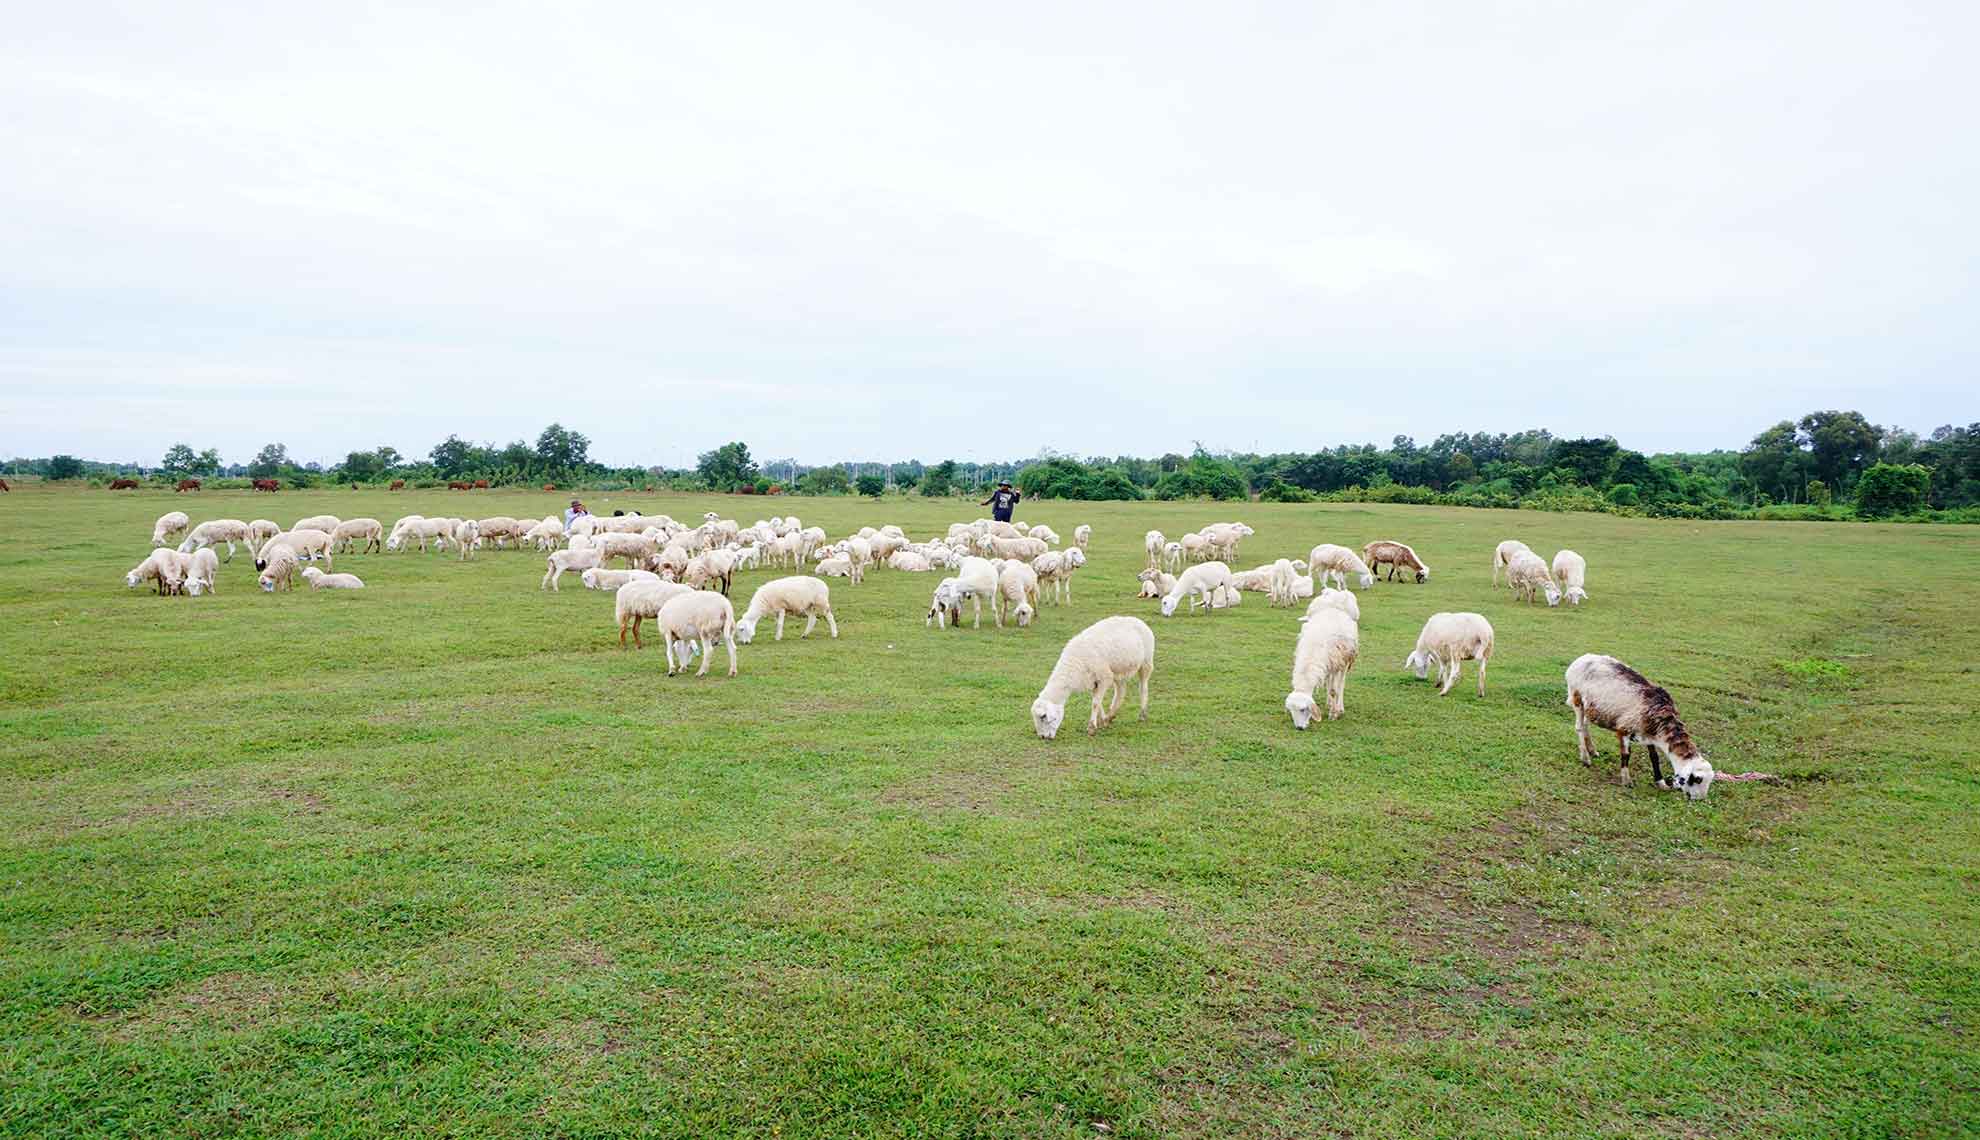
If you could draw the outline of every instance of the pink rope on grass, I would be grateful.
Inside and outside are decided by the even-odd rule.
[[[1714,782],[1727,781],[1739,782],[1746,781],[1756,781],[1779,782],[1779,777],[1765,773],[1753,771],[1737,774],[1729,773],[1715,773]]]

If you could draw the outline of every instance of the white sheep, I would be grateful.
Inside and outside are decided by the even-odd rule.
[[[479,523],[474,519],[461,519],[454,525],[452,536],[459,550],[459,560],[469,560],[480,544]]]
[[[1537,594],[1544,594],[1548,607],[1558,606],[1561,595],[1553,580],[1547,564],[1529,550],[1514,553],[1507,566],[1507,582],[1516,598],[1533,604]]]
[[[1293,606],[1297,602],[1296,585],[1297,575],[1293,561],[1282,558],[1276,561],[1271,568],[1269,595],[1272,606]]]
[[[1492,566],[1492,585],[1497,586],[1501,571],[1506,568],[1514,554],[1531,549],[1523,542],[1516,539],[1508,539],[1498,543],[1495,549]]]
[[[249,527],[247,523],[233,519],[217,519],[203,522],[192,528],[177,549],[183,553],[191,553],[197,550],[212,547],[223,542],[227,545],[226,561],[231,562],[237,543],[245,545],[249,542]]]
[[[688,657],[676,668],[676,642],[697,643],[704,658],[696,676],[705,676],[712,658],[713,644],[718,641],[726,645],[729,659],[729,677],[737,676],[736,633],[733,606],[728,598],[720,594],[704,591],[691,591],[668,600],[659,611],[659,621],[664,633],[670,676],[686,670],[686,660],[691,660],[692,649],[684,650]]]
[[[524,541],[534,545],[539,552],[549,552],[557,549],[566,542],[567,536],[562,522],[554,517],[548,517],[535,524],[524,536]]]
[[[1438,671],[1438,694],[1446,695],[1460,678],[1462,661],[1478,660],[1477,695],[1484,696],[1486,674],[1494,643],[1494,629],[1481,614],[1466,612],[1440,612],[1432,615],[1425,623],[1413,650],[1404,663],[1404,668],[1413,670],[1419,680],[1427,678],[1429,668],[1434,664]]]
[[[850,559],[841,555],[835,555],[818,561],[812,574],[822,577],[834,576],[851,578],[856,568]]]
[[[260,572],[257,583],[264,592],[272,592],[279,586],[292,590],[294,577],[298,568],[299,560],[294,549],[284,543],[271,540],[258,554],[256,566]]]
[[[1164,553],[1167,543],[1166,536],[1160,530],[1151,530],[1146,533],[1144,540],[1148,568],[1157,569],[1163,566]]]
[[[1001,627],[995,604],[998,576],[996,570],[988,560],[978,557],[967,557],[962,560],[955,577],[945,579],[938,585],[928,618],[939,623],[948,620],[959,626],[961,604],[967,600],[973,604],[974,628],[980,628],[981,610],[986,599],[992,601],[993,619]]]
[[[1232,587],[1230,569],[1224,562],[1212,560],[1192,565],[1178,577],[1174,586],[1162,600],[1161,611],[1163,617],[1172,616],[1178,606],[1186,596],[1189,600],[1189,612],[1196,612],[1198,597],[1203,598],[1206,614],[1216,600],[1234,599],[1237,592]],[[1226,604],[1237,604],[1231,600]]]
[[[323,514],[299,519],[296,524],[287,529],[292,532],[303,530],[321,530],[327,533],[334,533],[341,520],[338,516]]]
[[[152,546],[157,547],[164,546],[171,537],[185,532],[190,525],[189,516],[184,512],[175,510],[159,516],[155,522],[152,537]]]
[[[1140,690],[1139,720],[1147,720],[1149,684],[1154,668],[1155,637],[1149,626],[1139,618],[1115,615],[1098,621],[1069,640],[1030,710],[1036,734],[1045,739],[1054,739],[1063,722],[1067,699],[1077,691],[1091,694],[1088,734],[1092,735],[1115,717],[1125,696],[1129,678],[1138,678]]]
[[[315,566],[307,566],[302,571],[302,575],[313,590],[334,589],[363,589],[364,584],[358,576],[347,573],[333,573],[327,574]]]
[[[1351,617],[1358,623],[1361,617],[1357,597],[1350,591],[1331,588],[1325,588],[1310,602],[1305,615],[1310,617],[1322,608],[1335,608]]]
[[[569,571],[581,572],[602,567],[601,553],[595,547],[585,546],[551,552],[546,558],[547,568],[539,588],[547,588],[560,593],[559,582],[563,573]]]
[[[602,590],[616,590],[631,581],[661,581],[658,575],[652,572],[640,569],[617,570],[600,567],[584,569],[579,576],[582,583],[587,589]]]
[[[722,594],[727,595],[730,590],[737,562],[736,555],[725,549],[712,549],[694,557],[682,571],[680,580],[691,587],[700,588],[711,582],[717,583]]]
[[[1305,618],[1295,647],[1291,690],[1284,703],[1296,729],[1303,730],[1309,726],[1316,712],[1315,691],[1324,687],[1327,703],[1327,719],[1337,719],[1344,714],[1344,686],[1358,656],[1358,624],[1339,609],[1321,607]]]
[[[160,596],[178,591],[183,575],[182,565],[177,551],[161,547],[153,550],[124,576],[127,588],[135,588],[148,580],[155,582],[155,593]]]
[[[183,576],[181,588],[187,595],[198,596],[204,593],[217,593],[217,583],[219,559],[215,551],[207,547],[203,547],[191,553],[178,552]]]
[[[1050,545],[1059,545],[1062,541],[1057,533],[1047,525],[1041,524],[1029,528],[1026,533],[1026,537],[1042,541]]]
[[[1028,627],[1035,613],[1040,591],[1040,576],[1033,567],[1015,559],[1003,563],[998,571],[997,592],[993,599],[993,615],[1000,627],[1004,614],[1009,613],[1019,628]]]
[[[264,519],[256,519],[248,523],[248,545],[252,551],[259,551],[265,544],[268,539],[281,532],[281,527],[273,521]]]
[[[522,521],[510,516],[492,516],[477,521],[479,535],[485,541],[492,540],[498,549],[503,548],[511,538],[516,540],[519,550],[523,545],[523,539],[530,527]]]
[[[1374,574],[1355,551],[1333,543],[1322,543],[1311,549],[1308,560],[1309,572],[1317,586],[1323,586],[1331,579],[1340,589],[1347,589],[1348,574],[1354,575],[1364,590],[1374,585]]]
[[[268,540],[256,558],[256,568],[261,570],[268,546],[279,544],[287,546],[295,557],[315,561],[320,555],[328,566],[333,566],[329,532],[312,529],[308,530],[283,532]]]
[[[1577,605],[1588,597],[1585,588],[1586,562],[1584,558],[1570,548],[1557,551],[1551,566],[1552,576],[1559,587],[1566,602],[1571,605]]]
[[[887,562],[890,568],[903,572],[917,573],[932,571],[933,565],[928,555],[910,550],[901,550],[890,556]]]
[[[1083,551],[1087,550],[1090,543],[1092,528],[1086,524],[1080,524],[1075,527],[1073,533],[1073,544]]]
[[[1629,784],[1629,752],[1631,741],[1643,743],[1651,755],[1654,783],[1660,788],[1683,791],[1689,799],[1704,799],[1715,777],[1714,769],[1689,736],[1668,692],[1612,656],[1588,654],[1577,659],[1566,669],[1567,703],[1575,712],[1575,727],[1580,758],[1585,765],[1592,765],[1596,751],[1587,727],[1591,724],[1617,733],[1621,765],[1618,782]],[[1670,761],[1672,774],[1668,780],[1660,777],[1659,754]]]
[[[820,616],[825,617],[831,637],[838,638],[836,622],[831,606],[829,585],[819,578],[799,575],[774,579],[759,586],[753,594],[743,616],[735,624],[736,639],[742,644],[750,644],[759,623],[764,617],[774,614],[776,619],[775,640],[782,640],[786,616],[804,615],[808,620],[800,637],[808,637]]]
[[[383,527],[379,520],[372,518],[355,518],[340,522],[331,533],[333,549],[347,551],[356,543],[362,542],[361,552],[368,553],[383,550]]]
[[[607,532],[594,537],[594,544],[601,552],[603,561],[623,557],[628,567],[644,566],[660,552],[654,541],[636,533]]]
[[[1142,583],[1136,597],[1143,598],[1161,598],[1174,589],[1177,576],[1158,569],[1150,568],[1138,574],[1136,579]]]
[[[681,584],[652,579],[629,580],[615,591],[615,617],[619,631],[619,644],[622,649],[630,626],[636,648],[643,648],[640,632],[644,620],[651,618],[656,620],[665,603],[680,595],[690,592],[692,588]]]

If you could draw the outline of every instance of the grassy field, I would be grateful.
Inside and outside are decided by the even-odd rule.
[[[30,489],[0,499],[0,1134],[229,1134],[1143,1136],[1939,1136],[1980,1120],[1980,769],[1972,736],[1980,634],[1980,528],[1672,522],[1402,507],[1026,503],[1021,517],[1097,534],[1073,602],[1022,631],[924,629],[933,576],[882,572],[833,590],[843,637],[743,646],[740,677],[666,678],[661,652],[617,649],[609,594],[539,592],[537,555],[348,557],[366,591],[261,595],[245,557],[225,567],[218,597],[161,600],[122,586],[163,510],[210,517],[550,512],[558,496],[515,493],[128,494]],[[1388,536],[1414,543],[1435,571],[1428,586],[1382,584],[1363,595],[1362,652],[1342,719],[1296,734],[1283,710],[1296,622],[1255,594],[1238,611],[1165,620],[1133,596],[1143,534],[1238,516],[1257,527],[1240,563]],[[1666,686],[1719,769],[1774,771],[1787,782],[1720,786],[1700,805],[1577,764],[1561,670],[1585,651],[1614,652]],[[1146,616],[1159,638],[1151,715],[1086,738],[1078,700],[1058,741],[1033,736],[1027,709],[1068,635],[1113,612]],[[781,506],[833,532],[896,521],[918,538],[978,511],[951,503],[625,496],[591,506],[754,518]],[[1499,631],[1488,694],[1439,697],[1399,668],[1428,613],[1481,610]],[[1488,583],[1492,546],[1506,536],[1588,557],[1592,602],[1574,611],[1517,606]]]

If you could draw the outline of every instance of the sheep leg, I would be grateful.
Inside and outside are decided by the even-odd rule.
[[[1123,678],[1115,677],[1110,680],[1112,691],[1112,698],[1106,719],[1110,723],[1117,716],[1126,694],[1126,688]]]
[[[711,639],[704,633],[700,638],[701,651],[703,656],[701,667],[696,674],[697,677],[706,675],[712,656],[713,645]],[[731,648],[731,656],[733,661],[733,648]]]
[[[1617,735],[1620,759],[1620,769],[1618,777],[1618,782],[1626,786],[1631,782],[1629,768],[1629,739],[1626,732],[1618,730]]]
[[[1659,748],[1654,742],[1646,742],[1646,750],[1652,763],[1653,787],[1662,786],[1664,782],[1660,761]],[[1675,767],[1673,761],[1672,770],[1673,778],[1675,775]]]
[[[781,611],[777,614],[775,637],[774,640],[781,641],[784,631],[785,613]],[[809,633],[809,626],[805,632]]]
[[[832,611],[828,605],[825,610],[825,616],[828,623],[828,628],[833,639],[837,639],[838,635],[835,618]]]
[[[1489,660],[1489,656],[1482,656],[1478,658],[1479,664],[1477,679],[1477,695],[1481,697],[1485,695],[1485,674]]]
[[[1140,686],[1140,695],[1139,720],[1146,722],[1149,692],[1149,683],[1152,676],[1152,665],[1144,665],[1138,671]]]
[[[1088,730],[1090,736],[1095,734],[1101,723],[1104,704],[1107,690],[1111,685],[1111,679],[1106,679],[1097,683],[1092,693],[1092,699]]]
[[[619,647],[623,649],[625,642],[627,630],[631,619],[621,619],[620,626],[620,634]]]
[[[667,628],[663,622],[663,641],[668,667],[668,677],[676,674],[675,638],[671,628]]]
[[[1578,757],[1585,767],[1592,766],[1595,750],[1589,728],[1585,710],[1577,698],[1579,694],[1571,694],[1570,700],[1575,712],[1575,731],[1577,735]]]
[[[818,615],[816,611],[812,611],[807,614],[807,622],[801,637],[806,639],[815,627]]]
[[[727,630],[724,640],[728,651],[729,663],[729,671],[728,676],[733,677],[737,675],[737,663],[736,642],[732,625]]]

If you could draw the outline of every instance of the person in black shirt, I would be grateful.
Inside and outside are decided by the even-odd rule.
[[[1000,482],[992,495],[978,505],[992,505],[992,516],[995,521],[1007,522],[1011,521],[1015,506],[1021,497],[1012,487],[1011,483],[1007,480]]]

